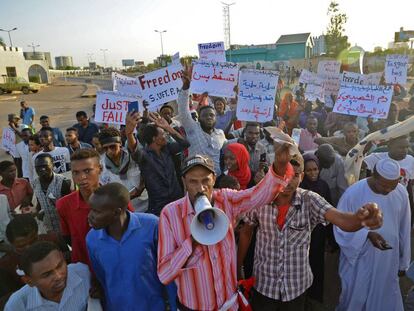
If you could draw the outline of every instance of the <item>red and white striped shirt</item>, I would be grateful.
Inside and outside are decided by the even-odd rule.
[[[262,181],[254,187],[243,191],[236,191],[228,189],[215,190],[213,194],[214,206],[224,211],[229,218],[231,224],[226,236],[221,242],[211,246],[199,245],[193,250],[190,225],[195,213],[188,196],[167,205],[161,212],[159,224],[158,261],[158,276],[162,283],[167,284],[175,280],[178,290],[178,297],[181,304],[191,309],[204,311],[217,310],[235,294],[237,281],[236,270],[236,254],[235,239],[233,229],[234,221],[238,215],[263,206],[272,201],[284,188],[293,174],[293,167],[289,164],[286,174],[283,178],[276,175],[272,167]],[[237,303],[228,310],[238,310]]]

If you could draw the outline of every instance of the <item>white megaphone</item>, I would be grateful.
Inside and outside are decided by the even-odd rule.
[[[205,195],[200,195],[195,202],[194,207],[196,214],[191,223],[190,227],[191,233],[194,239],[199,243],[205,245],[213,245],[223,240],[226,235],[229,228],[229,220],[226,214],[221,210],[217,208],[212,207],[208,199]]]

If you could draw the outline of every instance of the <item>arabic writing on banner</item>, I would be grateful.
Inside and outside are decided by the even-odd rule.
[[[338,92],[340,88],[340,74],[323,74],[325,75],[320,75],[323,81],[323,85],[324,95],[326,96],[330,96],[332,95],[337,96]]]
[[[303,83],[305,84],[309,83],[315,79],[314,77],[317,76],[314,73],[309,71],[305,69],[303,69],[299,78],[299,83]]]
[[[383,119],[387,117],[390,106],[393,91],[392,86],[386,86],[372,85],[362,86],[342,84],[340,89],[338,95],[333,111],[338,113],[357,116]]]
[[[226,63],[214,62],[208,62],[200,60],[201,61],[193,61],[193,67],[192,78],[190,86],[190,92],[197,94],[202,94],[206,92],[210,95],[224,97],[233,98],[235,97],[235,93],[234,89],[237,84],[238,72],[238,64],[227,62]]]
[[[314,75],[313,80],[309,82],[306,86],[305,93],[305,99],[310,101],[314,101],[318,99],[323,102],[324,102],[324,82],[322,78],[315,74]]]
[[[170,66],[154,71],[150,72],[138,77],[139,88],[141,88],[142,98],[147,102],[149,111],[155,111],[164,103],[178,99],[178,93],[182,86],[182,80],[181,80],[183,69],[181,65],[170,65]]]
[[[344,71],[341,76],[341,83],[345,84],[356,85],[379,85],[382,76],[382,72],[367,74],[361,74],[352,72]]]
[[[139,95],[141,94],[141,91],[138,85],[137,79],[134,77],[130,77],[113,72],[112,75],[113,87],[113,91],[117,91],[123,93]]]
[[[406,84],[407,82],[408,59],[408,55],[400,55],[396,54],[394,55],[387,55],[385,63],[385,79],[386,83],[393,84]]]
[[[279,73],[274,71],[252,70],[242,70],[239,74],[239,90],[237,108],[237,119],[244,121],[265,122],[273,119],[275,100],[276,90],[277,82],[278,84]]]
[[[95,118],[95,122],[102,123],[117,124],[124,125],[125,123],[126,116],[128,113],[128,108],[131,103],[137,102],[137,107],[138,111],[143,111],[142,100],[141,98],[135,95],[109,91],[98,91],[96,94],[96,103]]]
[[[317,74],[324,75],[339,74],[340,70],[341,62],[332,60],[324,60],[326,61],[320,61],[318,64]]]
[[[212,43],[204,43],[198,44],[199,54],[199,59],[202,60],[212,61],[219,62],[226,62],[226,59],[224,42],[214,42]]]
[[[16,138],[15,133],[11,128],[7,127],[8,128],[3,128],[2,134],[2,138],[1,147],[2,149],[10,153],[11,156],[14,157],[17,155],[15,143],[16,143]]]

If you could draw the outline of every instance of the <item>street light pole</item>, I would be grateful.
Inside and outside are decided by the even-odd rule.
[[[107,53],[108,49],[99,49],[103,52],[104,62],[104,70],[106,67],[106,51]]]
[[[163,43],[162,34],[168,31],[166,30],[161,31],[157,30],[153,30],[156,32],[160,34],[161,48],[162,53],[161,56],[161,64],[162,66],[163,57],[164,59]]]
[[[40,45],[35,45],[32,41],[32,44],[30,45],[28,45],[28,47],[32,47],[33,51],[33,54],[35,54],[35,49],[36,47],[40,47]]]
[[[8,32],[9,39],[10,43],[10,47],[11,47],[13,46],[11,37],[10,32],[17,30],[17,27],[14,28],[10,30],[8,30],[0,29],[0,31],[7,32]]]

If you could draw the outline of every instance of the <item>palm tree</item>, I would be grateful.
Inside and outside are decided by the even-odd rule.
[[[1,46],[5,47],[6,45],[3,38],[1,36],[0,39],[0,46]]]

